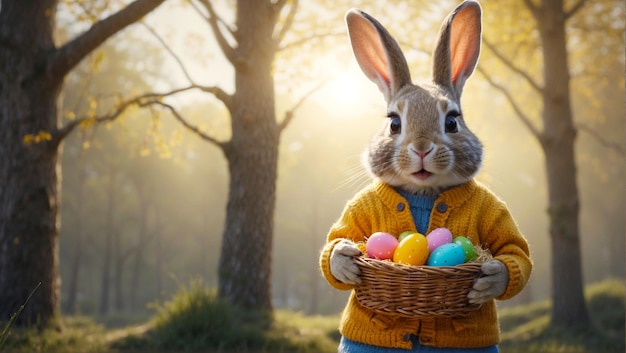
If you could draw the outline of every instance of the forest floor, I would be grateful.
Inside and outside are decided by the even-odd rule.
[[[159,338],[154,333],[158,320],[151,319],[142,324],[110,329],[88,317],[63,317],[63,331],[13,330],[4,346],[0,346],[0,352],[13,353],[38,352],[91,353],[170,352],[219,353],[263,353],[267,352],[286,353],[327,353],[336,352],[339,335],[337,328],[340,316],[310,316],[288,311],[276,311],[272,327],[264,331],[265,339],[261,341],[250,340],[250,333],[241,327],[245,339],[252,343],[250,348],[227,349],[203,340],[206,345],[188,346],[166,349],[153,345]],[[593,329],[580,332],[569,332],[554,330],[549,327],[549,318],[551,305],[549,301],[537,302],[526,305],[501,309],[499,314],[502,333],[499,347],[501,353],[619,353],[625,352],[625,337],[624,280],[610,280],[587,288],[586,294],[588,306],[594,325]]]

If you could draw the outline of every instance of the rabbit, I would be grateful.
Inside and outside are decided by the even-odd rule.
[[[515,296],[525,285],[532,267],[528,246],[504,204],[485,187],[473,180],[483,162],[483,147],[479,139],[467,126],[461,106],[461,98],[465,84],[475,69],[480,54],[482,9],[478,2],[470,0],[459,5],[443,22],[433,55],[432,82],[413,85],[406,59],[398,43],[376,19],[361,10],[352,9],[347,12],[346,19],[350,41],[357,62],[365,76],[379,87],[387,106],[387,117],[381,130],[373,136],[364,154],[365,167],[375,179],[374,185],[362,191],[347,205],[341,218],[332,228],[320,259],[322,270],[329,283],[338,289],[350,289],[360,283],[359,269],[353,258],[362,254],[354,242],[362,241],[374,231],[392,231],[376,227],[396,227],[398,232],[407,228],[424,230],[434,226],[434,222],[472,233],[473,240],[483,242],[494,255],[494,259],[481,265],[483,276],[475,282],[468,296],[468,302],[478,304],[489,303],[479,320],[495,320],[493,298]],[[389,338],[389,332],[382,334],[374,326],[363,329],[372,331],[361,341],[351,339],[363,337],[353,331],[367,323],[351,324],[359,315],[376,316],[352,304],[352,297],[344,313],[342,324],[350,339],[342,339],[339,351],[354,351],[354,346],[344,346],[345,342],[407,349],[415,339]],[[416,344],[439,346],[455,345],[462,348],[466,345],[484,347],[491,353],[498,340],[497,328],[489,327],[486,335],[490,339],[474,339],[462,344],[452,331],[438,337],[436,333],[421,335]],[[389,219],[405,209],[405,201],[410,205],[413,223],[406,223],[407,216],[398,216],[397,220]],[[493,228],[497,223],[503,233],[478,234],[478,230]],[[465,191],[472,196],[470,201],[455,201]],[[476,222],[476,229],[467,229],[470,222]],[[397,202],[397,213],[389,199]],[[510,254],[501,251],[507,245]],[[413,207],[416,201],[422,206]]]
[[[367,77],[379,86],[387,103],[387,121],[382,129],[372,140],[367,151],[366,166],[370,173],[387,183],[411,193],[419,193],[427,195],[438,195],[441,191],[468,181],[473,178],[480,168],[483,155],[482,144],[466,125],[461,111],[461,96],[464,84],[476,66],[480,50],[480,17],[469,14],[455,18],[455,27],[445,26],[434,54],[433,83],[417,85],[412,84],[407,62],[398,44],[376,20],[363,12],[352,10],[346,15],[352,47],[359,65]]]

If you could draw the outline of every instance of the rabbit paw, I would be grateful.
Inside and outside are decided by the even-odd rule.
[[[362,254],[358,247],[352,242],[348,240],[342,240],[336,244],[330,255],[330,273],[338,280],[347,284],[353,284],[355,285],[360,283],[360,271],[353,259],[354,256],[358,256]]]
[[[482,304],[503,294],[507,288],[509,277],[507,268],[501,261],[493,260],[482,264],[481,269],[483,276],[478,279],[474,284],[472,289],[467,296],[471,304]]]

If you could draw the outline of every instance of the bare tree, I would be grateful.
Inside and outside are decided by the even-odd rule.
[[[60,293],[58,246],[60,190],[59,181],[59,156],[62,140],[78,125],[60,126],[58,101],[65,76],[85,57],[110,37],[138,20],[162,4],[165,0],[137,0],[115,13],[93,24],[88,30],[61,46],[57,46],[53,37],[56,26],[56,11],[59,0],[3,1],[0,13],[0,131],[0,289],[0,321],[8,321],[38,282],[42,284],[18,319],[17,324],[49,324],[58,313]]]
[[[512,93],[509,87],[493,79],[492,75],[483,67],[478,68],[488,82],[505,96],[515,112],[531,133],[539,142],[544,154],[548,189],[548,209],[552,250],[552,292],[553,304],[551,316],[551,326],[563,328],[587,328],[591,323],[584,297],[583,286],[580,241],[579,218],[580,207],[575,154],[575,145],[578,129],[574,122],[570,98],[570,75],[566,28],[567,22],[584,7],[586,0],[577,0],[569,6],[565,5],[563,0],[524,0],[523,3],[535,21],[540,43],[538,48],[541,52],[543,71],[540,79],[535,78],[527,68],[520,65],[486,38],[485,44],[491,54],[529,85],[541,99],[541,128],[527,113],[516,95]]]
[[[204,87],[196,84],[175,54],[169,50],[181,66],[192,86],[180,90],[197,89],[211,94],[223,103],[229,112],[232,135],[228,141],[221,141],[205,133],[193,125],[172,106],[160,101],[156,102],[169,111],[186,127],[220,149],[228,161],[229,173],[229,188],[227,210],[218,270],[218,294],[233,305],[262,312],[272,311],[271,292],[271,265],[279,142],[281,133],[290,123],[302,100],[286,113],[282,120],[277,120],[273,72],[276,55],[280,50],[300,43],[285,43],[285,37],[292,25],[298,8],[298,1],[277,0],[250,1],[240,0],[236,2],[236,17],[234,25],[227,24],[216,11],[210,0],[198,0],[192,3],[195,9],[206,21],[217,41],[222,52],[235,70],[235,91],[231,95],[218,87]],[[317,89],[318,84],[303,99]],[[310,39],[323,37],[314,34]],[[164,41],[152,30],[159,40]]]

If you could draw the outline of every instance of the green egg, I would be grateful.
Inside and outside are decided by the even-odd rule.
[[[403,232],[399,235],[398,239],[399,243],[401,241],[408,236],[417,232],[409,231],[405,231]]]
[[[453,239],[453,243],[460,245],[464,252],[465,256],[465,261],[466,263],[476,258],[477,254],[472,243],[467,237],[463,236],[458,236]]]

